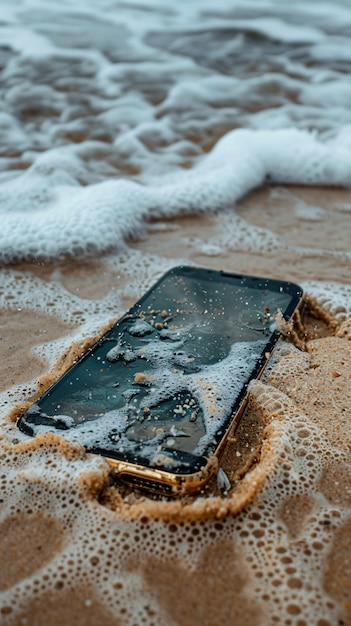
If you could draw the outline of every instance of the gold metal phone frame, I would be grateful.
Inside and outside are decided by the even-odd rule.
[[[107,456],[107,461],[115,471],[117,478],[122,480],[137,487],[165,495],[174,496],[178,495],[191,494],[199,491],[203,487],[213,474],[218,471],[219,463],[222,456],[230,433],[234,433],[240,421],[248,401],[248,393],[247,391],[241,403],[228,427],[215,452],[208,458],[208,462],[200,471],[193,474],[177,474],[156,468],[151,468],[125,461],[115,460]],[[255,379],[256,380],[260,379],[276,347],[280,340],[280,337],[270,353],[265,355],[266,359]],[[304,302],[302,297],[291,318],[304,307]]]
[[[228,436],[230,432],[234,432],[238,425],[246,406],[248,398],[247,392],[241,404],[216,450],[209,458],[205,466],[199,471],[192,474],[177,474],[164,470],[144,466],[126,461],[118,460],[106,457],[106,459],[110,465],[115,471],[115,476],[122,481],[141,489],[146,489],[164,495],[172,496],[190,494],[197,492],[205,485],[212,475],[218,471],[220,459],[224,451]],[[267,358],[257,378],[261,375],[269,359]]]

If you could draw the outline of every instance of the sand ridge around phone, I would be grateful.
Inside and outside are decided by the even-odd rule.
[[[27,615],[38,621],[44,607],[47,615],[68,620],[61,598],[69,598],[70,612],[79,624],[88,623],[91,615],[112,624],[197,623],[205,610],[221,624],[230,619],[243,624],[258,620],[265,624],[265,612],[270,606],[270,615],[285,615],[290,624],[313,623],[311,598],[318,602],[317,615],[328,615],[322,624],[333,624],[335,619],[348,619],[349,588],[342,581],[348,576],[347,543],[351,495],[349,468],[351,443],[347,428],[348,387],[350,355],[349,326],[345,313],[337,320],[325,312],[324,319],[313,319],[316,307],[309,318],[310,336],[305,353],[285,342],[281,344],[262,382],[252,383],[249,403],[235,440],[229,444],[223,463],[233,487],[229,494],[220,494],[213,482],[204,495],[176,502],[129,492],[110,482],[110,468],[101,457],[86,454],[80,446],[69,444],[61,437],[51,434],[16,443],[17,431],[12,421],[1,442],[2,484],[0,551],[4,565],[0,581],[3,624],[16,624]],[[216,572],[216,556],[219,568],[228,560],[228,581],[221,590],[214,589],[223,600],[221,605],[208,588],[208,561],[212,562],[212,574]],[[77,347],[59,363],[59,373],[77,357]],[[183,590],[175,613],[174,588]],[[7,558],[16,552],[19,542],[22,547],[22,558]]]
[[[225,453],[221,461],[221,469],[235,488],[228,489],[214,476],[199,495],[169,498],[146,494],[115,480],[115,473],[110,469],[110,478],[102,488],[99,497],[100,502],[129,519],[136,519],[147,514],[153,518],[176,521],[221,518],[229,514],[235,514],[247,505],[255,496],[269,474],[273,471],[280,453],[270,442],[276,429],[280,429],[279,420],[273,420],[273,415],[262,410],[256,400],[253,386],[245,415],[236,432],[229,435]],[[112,325],[112,321],[95,335],[80,342],[73,342],[58,359],[52,371],[38,378],[37,390],[29,401],[16,404],[8,415],[8,420],[16,422],[26,409],[72,366]],[[305,350],[309,334],[307,321],[306,327],[302,324],[300,315],[296,313],[294,322],[286,322],[282,319],[277,321],[281,328],[282,335],[290,342]],[[328,333],[334,333],[338,323],[312,298],[305,296],[305,314],[306,320],[312,316],[315,321],[319,319],[320,327],[317,333],[324,327]],[[64,437],[57,433],[58,442],[62,441],[62,453],[67,456],[70,444]],[[56,439],[55,435],[39,436],[40,446]],[[290,349],[288,343],[278,347],[278,354]],[[19,451],[27,448],[27,443],[19,444]],[[79,443],[73,446],[73,456]]]

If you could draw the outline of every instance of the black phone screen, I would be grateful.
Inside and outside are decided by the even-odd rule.
[[[170,271],[40,399],[21,418],[19,428],[32,435],[45,431],[61,432],[68,440],[78,441],[89,450],[109,457],[148,466],[159,467],[176,473],[193,472],[217,447],[231,422],[232,416],[245,394],[248,382],[257,375],[278,337],[275,316],[279,313],[288,319],[301,297],[301,289],[292,283],[242,276],[190,267],[179,267]]]

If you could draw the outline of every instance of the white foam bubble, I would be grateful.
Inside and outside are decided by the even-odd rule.
[[[334,282],[316,281],[302,281],[301,286],[308,294],[315,297],[318,303],[322,307],[336,319],[341,322],[350,318],[351,312],[351,287],[346,284],[342,284]]]

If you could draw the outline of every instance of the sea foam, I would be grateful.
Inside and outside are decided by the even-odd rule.
[[[73,159],[65,148],[40,155],[32,166],[18,179],[3,182],[0,188],[0,197],[2,209],[2,228],[0,238],[0,259],[4,262],[20,258],[53,257],[63,254],[86,255],[93,252],[100,252],[121,246],[124,239],[140,231],[144,220],[152,216],[168,216],[188,212],[208,211],[231,206],[244,194],[266,181],[281,183],[347,185],[351,183],[351,149],[340,142],[322,143],[306,132],[288,129],[272,131],[235,130],[224,136],[208,156],[191,171],[184,173],[171,182],[158,186],[145,186],[130,180],[109,180],[83,187],[79,186],[75,178],[79,173],[79,157]]]
[[[145,224],[150,217],[233,208],[239,197],[265,182],[350,186],[351,114],[348,106],[350,89],[345,70],[348,57],[351,11],[345,6],[324,4],[320,11],[311,3],[294,5],[272,2],[238,2],[232,7],[225,2],[187,3],[155,5],[150,1],[139,3],[100,3],[98,8],[88,0],[75,3],[74,10],[59,4],[25,1],[14,7],[6,0],[2,7],[2,87],[4,95],[0,113],[0,218],[0,263],[32,258],[56,258],[61,255],[85,256],[104,251],[121,249],[126,239],[145,230]]]

